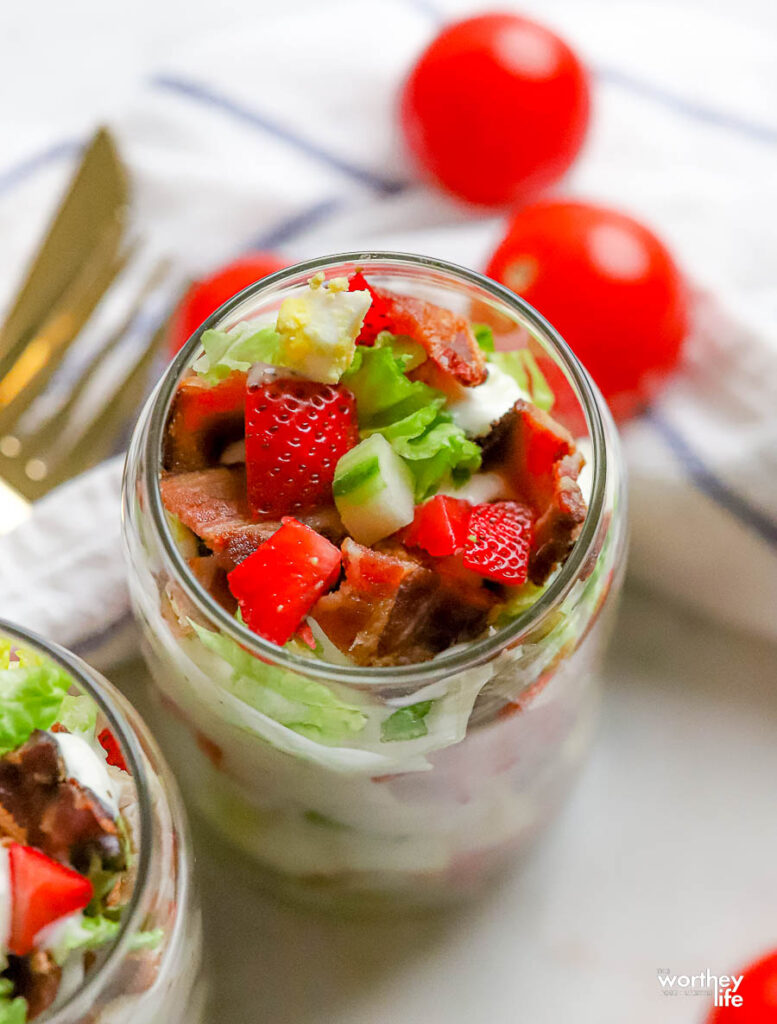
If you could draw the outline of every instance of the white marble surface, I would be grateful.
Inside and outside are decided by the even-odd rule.
[[[678,973],[724,973],[777,943],[774,907],[777,903],[777,798],[773,781],[777,776],[777,656],[774,648],[686,615],[643,594],[627,593],[606,668],[607,688],[596,747],[561,818],[524,867],[482,902],[450,916],[373,922],[335,921],[279,906],[251,887],[250,872],[207,834],[197,831],[197,848],[214,996],[211,1021],[226,1024],[451,1024],[574,1021],[578,1024],[693,1024],[702,1020],[707,1001],[697,996],[665,997],[656,978],[659,967]],[[131,668],[115,680],[129,690],[138,683]]]

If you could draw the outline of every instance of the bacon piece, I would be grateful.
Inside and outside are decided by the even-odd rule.
[[[342,544],[345,578],[338,591],[320,598],[311,613],[335,645],[359,664],[383,665],[412,663],[425,660],[456,642],[476,636],[482,629],[495,599],[485,588],[466,586],[452,576],[443,576],[427,568],[399,545],[387,544],[379,551],[363,547],[349,538]]]
[[[0,758],[0,802],[5,812],[0,822],[8,815],[25,834],[27,843],[38,848],[49,856],[78,870],[88,870],[93,856],[97,855],[105,869],[118,870],[124,867],[124,854],[115,823],[97,796],[74,779],[68,779],[56,742],[45,732],[36,729],[24,745]]]
[[[244,467],[219,467],[163,477],[160,486],[164,506],[208,545],[212,551],[219,556],[219,564],[228,572],[242,561],[279,528],[280,520],[253,521],[248,503]],[[346,533],[334,506],[326,506],[297,515],[298,520],[336,544],[340,543]]]
[[[237,610],[237,602],[229,589],[227,578],[227,571],[221,563],[218,556],[212,555],[200,556],[189,559],[189,565],[194,576],[216,601],[224,607],[231,615]]]
[[[247,380],[246,373],[235,371],[218,384],[209,386],[194,374],[184,378],[177,387],[168,418],[164,443],[163,465],[168,471],[182,472],[203,469],[216,463],[221,452],[227,445],[243,437]]]
[[[511,480],[523,497],[528,500],[536,512],[535,539],[529,565],[529,578],[534,584],[541,585],[559,564],[566,559],[579,533],[586,514],[586,505],[577,482],[584,460],[576,448],[571,434],[543,411],[524,400],[520,400],[494,426],[484,441],[485,467],[496,463],[506,466]]]
[[[54,1002],[59,989],[62,971],[55,961],[51,953],[43,950],[37,950],[28,956],[19,958],[11,957],[7,975],[14,985],[14,996],[22,996],[27,1002],[27,1019],[32,1020],[44,1012]]]

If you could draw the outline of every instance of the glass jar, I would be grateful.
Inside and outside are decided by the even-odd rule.
[[[275,888],[334,907],[442,903],[473,893],[532,839],[553,814],[589,743],[599,694],[599,666],[624,570],[626,539],[623,469],[616,431],[602,397],[565,343],[542,317],[512,292],[476,273],[441,261],[399,253],[354,253],[313,260],[270,276],[239,294],[205,322],[171,364],[138,421],[127,458],[124,493],[124,535],[132,600],[142,631],[159,709],[158,732],[188,798],[222,833],[266,869]],[[200,334],[209,327],[228,328],[246,319],[261,325],[273,323],[282,299],[299,292],[316,272],[330,278],[348,274],[361,266],[371,282],[463,313],[492,326],[498,350],[530,346],[555,390],[559,417],[573,430],[586,454],[588,515],[568,560],[531,607],[503,627],[420,664],[368,669],[302,657],[264,641],[221,608],[198,583],[173,538],[160,495],[163,431],[176,384],[200,351]],[[327,706],[358,706],[367,721],[347,739],[333,744],[279,723],[250,697],[259,687],[273,694],[295,692]],[[399,710],[433,707],[415,739],[392,742],[384,721]]]
[[[143,721],[109,682],[73,654],[0,619],[0,634],[19,646],[52,659],[73,678],[72,695],[87,695],[98,705],[96,734],[107,728],[117,742],[131,780],[122,784],[121,804],[135,860],[130,873],[136,868],[131,894],[121,917],[121,927],[113,943],[104,951],[72,991],[64,968],[58,996],[47,1011],[35,1018],[36,1024],[196,1024],[203,1020],[205,995],[201,969],[201,920],[191,872],[192,852],[181,800],[169,770]]]

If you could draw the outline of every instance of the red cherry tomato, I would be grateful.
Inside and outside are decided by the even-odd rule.
[[[469,202],[487,205],[501,205],[528,198],[563,175],[581,148],[589,120],[589,86],[587,73],[566,43],[546,27],[517,15],[493,13],[470,18],[448,25],[433,41],[412,69],[401,96],[401,121],[409,148],[431,177],[449,191]]]
[[[183,297],[172,317],[168,335],[170,356],[175,355],[196,329],[221,305],[244,288],[266,276],[287,266],[288,262],[274,253],[257,252],[248,254],[225,266],[209,277],[194,282]]]
[[[688,298],[684,281],[668,250],[650,230],[630,217],[616,211],[581,202],[544,201],[523,208],[512,218],[505,236],[491,258],[485,273],[516,291],[548,319],[561,334],[597,382],[617,419],[629,416],[654,396],[663,380],[676,364],[688,325]]]
[[[741,996],[742,1000],[741,1004],[731,1005],[723,1005],[713,1008],[707,1020],[707,1024],[773,1024],[777,1019],[777,950],[745,969],[733,972],[736,978],[743,973],[743,980],[734,994]],[[725,998],[725,990],[720,990],[723,998],[719,997],[721,1003]]]

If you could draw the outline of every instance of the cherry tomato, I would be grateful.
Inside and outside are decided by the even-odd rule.
[[[429,175],[450,192],[467,201],[485,205],[501,205],[528,198],[557,179],[568,169],[581,147],[589,121],[589,85],[587,73],[566,43],[546,27],[517,15],[489,13],[456,22],[443,29],[417,61],[404,87],[401,99],[402,126],[410,150]]]
[[[288,262],[277,254],[266,252],[248,253],[225,266],[208,277],[194,282],[187,291],[173,315],[168,332],[169,350],[171,356],[175,355],[196,329],[221,305],[244,288],[270,274],[287,266]]]
[[[689,323],[688,296],[684,281],[668,250],[656,236],[642,224],[620,212],[582,202],[544,201],[522,208],[511,220],[506,234],[487,266],[486,273],[521,295],[552,323],[592,375],[617,418],[626,418],[654,396],[666,376],[676,364]]]
[[[737,977],[743,973],[743,979],[735,994],[742,997],[741,1005],[723,1005],[713,1008],[707,1020],[707,1024],[773,1024],[777,1019],[777,950],[742,971],[738,970],[733,973]],[[721,994],[725,995],[725,990],[721,990]]]

